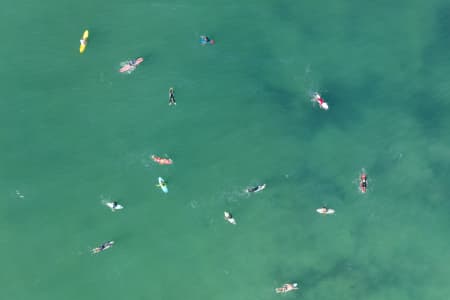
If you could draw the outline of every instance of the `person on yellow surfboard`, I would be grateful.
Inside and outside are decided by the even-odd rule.
[[[83,34],[82,39],[80,41],[80,53],[83,53],[85,50],[87,45],[87,41],[89,36],[89,31],[87,30],[85,30]]]

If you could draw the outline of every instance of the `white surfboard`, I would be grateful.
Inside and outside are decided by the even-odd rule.
[[[318,208],[316,211],[320,214],[334,214],[335,212],[335,210],[334,209]]]
[[[266,184],[262,184],[264,185],[258,185],[254,191],[253,189],[255,188],[250,188],[246,189],[246,192],[250,193],[254,193],[259,192],[265,189],[266,188]]]
[[[119,204],[115,207],[114,208],[114,203],[112,202],[108,202],[104,204],[107,204],[105,205],[114,210],[119,210],[124,208],[123,206]]]
[[[226,221],[234,225],[236,225],[236,222],[231,213],[230,213],[226,211],[224,213],[224,217]]]

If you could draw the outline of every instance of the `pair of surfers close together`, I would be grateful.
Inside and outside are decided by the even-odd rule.
[[[261,184],[263,185],[259,185],[252,187],[246,189],[245,192],[250,193],[255,193],[263,190],[266,188],[266,184]],[[235,225],[237,224],[231,213],[227,211],[225,211],[224,214],[224,219],[231,224]]]

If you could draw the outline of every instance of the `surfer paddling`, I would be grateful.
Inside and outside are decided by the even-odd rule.
[[[247,188],[246,191],[248,193],[255,193],[263,190],[264,188],[265,190],[266,184],[261,184],[263,185],[259,185],[254,187]]]
[[[311,100],[319,104],[319,107],[325,110],[328,110],[329,108],[328,104],[326,103],[319,93],[315,92],[317,93],[314,93],[313,98]]]
[[[207,36],[206,35],[202,35],[201,37],[200,35],[200,41],[201,45],[208,45],[206,44],[212,45],[216,42],[215,41]]]
[[[284,284],[282,287],[278,288],[275,289],[276,293],[287,293],[287,292],[299,289],[298,284],[296,283],[286,283],[288,284]]]
[[[107,202],[106,204],[113,212],[117,210],[123,209],[123,206],[118,203],[117,201],[112,201],[114,202]]]
[[[236,225],[236,221],[235,220],[230,212],[225,211],[224,214],[224,219],[231,224]]]
[[[171,165],[173,163],[172,159],[168,158],[162,158],[155,155],[152,155],[151,158],[152,160],[161,165]]]
[[[158,180],[158,184],[156,186],[161,188],[161,189],[164,193],[168,193],[168,188],[166,183],[162,177],[159,177]]]
[[[336,210],[328,208],[324,206],[325,207],[318,208],[316,211],[320,214],[328,215],[330,214],[334,214]]]
[[[93,254],[96,254],[101,252],[112,247],[114,243],[114,241],[109,241],[105,243],[104,243],[99,247],[97,247],[93,249],[92,250]]]
[[[84,53],[85,49],[86,49],[89,35],[89,31],[87,30],[85,30],[80,40],[80,49],[79,47],[80,53]]]
[[[145,60],[141,57],[138,58],[134,59],[128,61],[121,64],[122,66],[119,71],[119,72],[124,73],[130,73],[134,71],[137,67],[140,64]]]
[[[367,189],[368,182],[367,181],[367,176],[364,171],[360,176],[360,185],[359,183],[360,190],[362,193],[366,193]]]

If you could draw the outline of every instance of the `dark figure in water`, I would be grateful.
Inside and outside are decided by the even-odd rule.
[[[176,105],[176,101],[174,95],[174,90],[175,89],[171,88],[169,90],[169,105]]]
[[[263,190],[266,186],[264,183],[263,185],[259,185],[255,187],[248,188],[246,191],[249,193],[259,192],[259,191]]]

